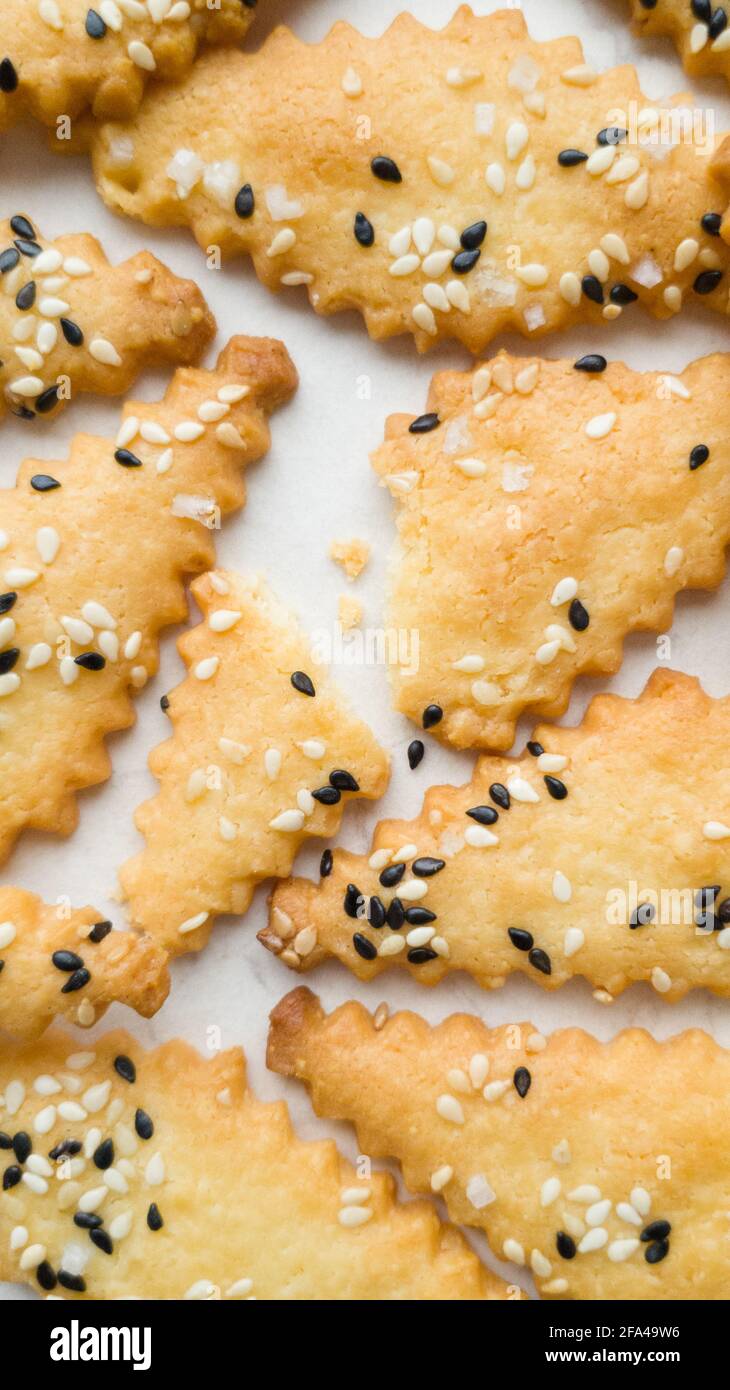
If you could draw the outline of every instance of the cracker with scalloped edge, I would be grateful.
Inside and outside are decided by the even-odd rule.
[[[362,1005],[350,1002],[327,1017],[310,991],[300,987],[281,1001],[272,1015],[267,1062],[273,1070],[307,1082],[316,1114],[353,1121],[363,1153],[398,1158],[409,1190],[442,1194],[452,1220],[484,1229],[496,1254],[532,1269],[540,1296],[593,1300],[725,1300],[730,1272],[730,1246],[727,1237],[729,1111],[720,1101],[730,1084],[730,1054],[696,1028],[661,1043],[641,1029],[628,1029],[606,1044],[575,1028],[557,1031],[547,1039],[525,1022],[491,1029],[475,1017],[459,1013],[432,1028],[416,1014],[400,1012],[378,1027]]]
[[[203,57],[181,86],[152,92],[133,121],[99,127],[90,133],[98,188],[110,207],[154,225],[189,225],[202,247],[219,246],[224,255],[248,253],[267,288],[304,284],[318,314],[358,308],[374,339],[412,332],[420,351],[445,338],[457,338],[475,353],[498,333],[512,328],[530,337],[577,323],[612,321],[637,298],[656,316],[668,319],[688,300],[728,313],[728,250],[702,226],[706,214],[722,212],[728,203],[709,167],[713,133],[701,148],[686,138],[667,144],[657,110],[648,106],[629,65],[599,75],[584,63],[580,41],[570,37],[541,44],[529,39],[522,15],[513,9],[478,18],[464,5],[438,34],[404,13],[379,39],[364,38],[347,24],[337,24],[319,46],[307,45],[280,27],[255,54],[221,51]],[[636,125],[618,126],[619,114],[636,110]]]
[[[730,997],[730,800],[726,785],[724,752],[730,739],[730,697],[713,701],[691,677],[658,669],[637,701],[604,694],[595,698],[578,728],[539,726],[520,758],[481,757],[467,785],[430,787],[415,821],[383,821],[375,830],[369,854],[355,855],[338,849],[324,860],[319,885],[296,877],[274,889],[268,925],[258,938],[295,970],[308,970],[333,954],[366,980],[393,966],[406,968],[419,983],[434,985],[450,971],[467,970],[483,988],[499,988],[510,973],[521,972],[551,990],[578,974],[589,980],[606,1003],[634,981],[647,980],[663,999],[677,1000],[694,987]],[[306,956],[296,954],[296,940],[304,930],[312,944]]]
[[[53,128],[63,118],[72,120],[88,109],[96,119],[125,119],[131,117],[140,105],[147,81],[178,81],[190,70],[201,44],[235,44],[242,40],[250,24],[257,0],[172,0],[97,0],[93,8],[84,0],[3,0],[3,29],[0,41],[0,131],[5,131],[28,115]]]
[[[355,795],[375,799],[386,790],[389,762],[367,725],[357,717],[315,656],[291,613],[279,604],[262,579],[218,570],[195,581],[191,589],[203,613],[203,621],[180,637],[178,646],[189,673],[168,700],[174,736],[151,752],[149,763],[161,786],[157,795],[138,809],[135,820],[146,841],[145,848],[120,869],[120,882],[133,926],[148,933],[172,954],[203,948],[218,914],[245,914],[258,881],[289,875],[298,849],[309,836],[331,837],[339,827],[345,803]],[[306,928],[297,938],[297,950],[304,954],[311,934]]]
[[[110,1003],[123,1003],[149,1018],[162,1006],[170,987],[165,955],[148,937],[116,930],[92,908],[72,909],[64,900],[50,906],[33,894],[17,888],[0,886],[0,1030],[23,1041],[38,1038],[56,1016],[83,1027],[90,1027],[101,1018]]]
[[[124,1032],[106,1034],[82,1054],[71,1039],[56,1031],[37,1044],[3,1048],[0,1064],[0,1156],[3,1175],[0,1197],[0,1276],[64,1298],[116,1299],[440,1300],[520,1298],[520,1292],[482,1266],[459,1233],[442,1223],[430,1203],[398,1203],[392,1178],[380,1172],[365,1177],[340,1156],[333,1141],[304,1142],[293,1133],[285,1104],[259,1102],[247,1086],[243,1055],[237,1047],[207,1060],[180,1039],[147,1053]]]
[[[173,275],[157,258],[144,251],[118,267],[110,265],[98,240],[83,233],[46,241],[23,213],[0,224],[0,419],[7,410],[25,419],[44,417],[78,393],[125,394],[142,368],[164,362],[189,364],[198,361],[215,332],[215,322],[196,284]]]
[[[577,675],[614,673],[621,665],[623,638],[633,630],[669,630],[676,593],[688,588],[716,588],[725,572],[724,551],[730,537],[730,430],[724,405],[730,385],[730,357],[719,353],[691,363],[680,376],[634,372],[595,353],[570,361],[514,358],[503,353],[469,373],[445,372],[433,378],[425,416],[391,416],[384,445],[372,457],[376,473],[398,502],[399,552],[393,568],[387,626],[418,637],[418,661],[389,667],[396,708],[453,746],[506,750],[513,744],[516,722],[525,710],[550,719],[564,713]]]
[[[687,73],[694,78],[719,75],[730,79],[730,31],[726,9],[707,0],[630,0],[634,32],[643,37],[669,36],[675,44]]]
[[[265,453],[269,444],[268,415],[292,395],[297,375],[284,346],[276,340],[236,337],[224,349],[214,370],[178,369],[162,401],[126,403],[117,440],[77,434],[66,462],[24,461],[15,489],[0,492],[0,857],[6,857],[16,836],[25,826],[68,835],[77,823],[76,791],[107,779],[111,770],[104,735],[133,723],[132,696],[158,668],[158,632],[188,615],[183,576],[209,568],[214,558],[212,527],[246,500],[242,469]]]

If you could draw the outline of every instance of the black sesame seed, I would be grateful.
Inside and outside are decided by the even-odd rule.
[[[394,897],[389,905],[386,916],[387,923],[391,930],[397,931],[401,929],[405,920],[405,910],[401,901],[398,897]]]
[[[57,1144],[49,1153],[49,1158],[54,1162],[67,1157],[71,1157],[79,1153],[83,1147],[80,1141],[67,1139]]]
[[[11,220],[10,225],[12,231],[19,237],[34,240],[36,236],[36,232],[34,227],[28,219],[22,215],[14,215]]]
[[[36,285],[34,281],[30,281],[23,286],[18,292],[15,299],[15,303],[17,308],[22,311],[28,310],[34,305],[36,297]]]
[[[394,887],[400,882],[405,872],[405,862],[387,867],[379,874],[379,881],[382,886],[387,888]]]
[[[493,783],[489,789],[489,794],[492,799],[501,809],[509,810],[511,802],[510,793],[504,785],[499,783]]]
[[[561,780],[554,776],[546,775],[544,778],[545,784],[551,797],[557,800],[562,800],[566,798],[568,794],[568,790],[565,784]]]
[[[94,9],[89,9],[86,17],[85,26],[86,32],[89,37],[97,40],[103,38],[107,32],[107,27],[105,22],[99,14]]]
[[[148,1210],[146,1219],[149,1229],[154,1232],[160,1230],[164,1224],[164,1222],[158,1207],[155,1203],[152,1203]]]
[[[18,596],[16,591],[10,591],[0,595],[0,615],[3,615],[12,609],[16,602]]]
[[[251,184],[244,184],[236,196],[234,205],[237,216],[242,219],[247,219],[252,216],[255,208],[255,197]]]
[[[405,920],[411,926],[420,926],[427,925],[437,920],[437,915],[431,911],[421,906],[411,906],[405,910]]]
[[[657,0],[640,0],[642,7],[648,10],[656,8]]]
[[[321,856],[320,865],[320,877],[324,878],[330,876],[333,866],[333,857],[331,849],[326,849]]]
[[[709,448],[703,444],[699,444],[694,447],[691,452],[689,458],[689,466],[691,471],[694,471],[703,465],[708,460],[710,453]]]
[[[590,621],[590,616],[587,610],[581,601],[576,598],[571,602],[568,615],[571,625],[575,630],[580,632],[584,631],[588,628]]]
[[[127,1055],[121,1054],[114,1059],[114,1069],[121,1078],[129,1084],[133,1084],[136,1080],[136,1068],[134,1063]]]
[[[374,228],[368,218],[361,212],[357,212],[354,221],[354,235],[359,244],[365,248],[369,248],[374,244],[375,238]]]
[[[424,964],[432,960],[437,958],[437,952],[426,946],[421,947],[415,947],[410,949],[407,954],[407,958],[410,963],[416,965]]]
[[[603,287],[599,279],[594,274],[587,274],[582,279],[582,289],[583,293],[588,299],[597,304],[603,304],[604,300],[604,294]]]
[[[423,759],[425,747],[421,740],[414,740],[408,745],[407,755],[409,766],[411,770],[415,770]]]
[[[51,1291],[56,1287],[57,1279],[55,1272],[49,1262],[44,1260],[36,1269],[36,1278],[40,1287],[47,1292]]]
[[[705,23],[709,23],[712,14],[711,7],[711,0],[690,0],[690,7],[694,15],[700,20]]]
[[[375,929],[380,929],[385,925],[386,917],[386,909],[380,898],[376,894],[370,898],[368,905],[367,919],[370,925]]]
[[[334,805],[339,803],[341,799],[341,793],[337,788],[330,786],[325,786],[312,792],[312,795],[315,800],[324,805]]]
[[[600,373],[606,370],[607,364],[607,359],[599,354],[585,354],[573,364],[575,369],[592,373]]]
[[[559,1255],[564,1259],[572,1259],[577,1255],[576,1246],[572,1237],[563,1231],[559,1231],[556,1236],[556,1247]]]
[[[701,221],[701,227],[708,235],[715,236],[719,236],[722,222],[722,214],[713,212],[703,214]]]
[[[89,1213],[78,1211],[74,1214],[73,1221],[80,1229],[93,1230],[98,1229],[103,1223],[103,1218],[99,1215],[95,1213]]]
[[[551,975],[551,963],[550,958],[544,950],[535,946],[529,952],[528,958],[531,964],[541,973],[547,975]]]
[[[534,939],[531,933],[525,929],[515,928],[508,928],[508,935],[512,943],[518,950],[524,951],[528,951],[534,946]]]
[[[539,742],[532,740],[534,741],[528,741],[527,745],[527,749],[533,757],[540,757],[545,751],[543,746]]]
[[[445,861],[432,857],[426,856],[414,860],[412,864],[412,871],[415,876],[422,878],[427,878],[435,875],[445,868]]]
[[[460,238],[461,245],[464,250],[472,251],[481,246],[485,238],[488,228],[487,221],[481,220],[472,224],[462,231]]]
[[[359,784],[353,775],[348,771],[340,769],[336,769],[329,774],[329,781],[332,787],[336,788],[341,791],[356,792],[360,790]]]
[[[51,959],[54,966],[61,971],[69,973],[82,968],[84,964],[83,958],[71,951],[67,950],[57,950],[52,955]]]
[[[11,60],[6,57],[0,63],[0,91],[9,94],[13,93],[18,87],[18,77],[17,72]]]
[[[704,270],[696,277],[693,287],[696,293],[702,295],[707,295],[713,292],[719,284],[722,278],[723,272],[718,269]]]
[[[23,238],[16,238],[14,244],[21,254],[29,258],[34,258],[41,254],[43,248],[36,241]]]
[[[295,671],[290,678],[292,686],[300,693],[304,694],[310,697],[314,697],[316,692],[312,680],[306,673],[299,671]]]
[[[389,157],[381,155],[373,157],[370,165],[372,173],[379,179],[387,182],[398,183],[402,183],[402,175],[395,161]]]
[[[671,1223],[665,1220],[659,1219],[648,1224],[642,1231],[640,1237],[642,1242],[650,1242],[656,1240],[663,1240],[667,1238],[671,1231]]]
[[[64,1287],[71,1291],[82,1293],[86,1291],[86,1285],[85,1281],[81,1276],[72,1274],[63,1270],[59,1270],[58,1275],[58,1282]]]
[[[80,327],[74,322],[66,318],[60,317],[60,324],[64,338],[72,346],[81,346],[84,341],[84,335]]]
[[[56,383],[43,391],[36,399],[34,403],[37,412],[41,414],[49,413],[58,404],[60,388]]]
[[[358,887],[352,883],[348,884],[344,898],[344,910],[347,915],[352,918],[357,918],[359,914],[358,909],[362,899],[362,896]]]
[[[169,696],[167,694],[163,694],[163,695],[160,699],[160,707],[163,712],[167,712],[169,708],[170,704]]]
[[[9,673],[17,663],[20,656],[20,649],[16,648],[10,648],[0,653],[0,676]]]
[[[642,903],[632,913],[630,918],[629,925],[632,930],[642,926],[648,925],[655,919],[656,913],[655,907],[650,903]]]
[[[10,404],[11,413],[18,418],[26,420],[31,420],[36,419],[35,412],[24,405],[18,402]]]
[[[708,33],[710,40],[715,40],[727,28],[728,20],[727,15],[724,9],[718,7],[714,12],[708,26]]]
[[[89,970],[85,968],[81,968],[74,972],[63,986],[61,992],[65,994],[75,992],[84,987],[89,981],[91,977]]]
[[[91,1242],[106,1254],[110,1256],[113,1252],[113,1243],[108,1233],[101,1229],[95,1229],[90,1232]]]
[[[515,1070],[513,1078],[513,1083],[520,1098],[525,1098],[530,1088],[532,1078],[529,1070],[525,1067],[520,1067]]]
[[[129,450],[124,448],[120,448],[115,451],[114,455],[115,461],[124,467],[133,468],[142,467],[142,461],[133,453]]]
[[[7,1133],[0,1131],[0,1150],[7,1150],[12,1149],[13,1145],[12,1137]]]
[[[438,704],[429,704],[423,712],[422,719],[423,729],[429,729],[437,724],[443,719],[443,710]]]
[[[645,1251],[645,1260],[652,1265],[663,1260],[669,1252],[669,1243],[666,1239],[661,1241],[656,1241],[648,1245]]]
[[[492,807],[484,805],[480,805],[467,810],[466,815],[478,823],[484,825],[493,825],[498,819],[498,812]]]
[[[584,152],[578,149],[572,148],[563,149],[558,155],[557,160],[562,167],[574,167],[584,162],[588,159],[588,155]]]
[[[12,1165],[5,1169],[3,1174],[2,1185],[4,1191],[11,1189],[21,1181],[22,1175],[21,1169],[16,1165]]]
[[[16,1133],[13,1137],[12,1145],[18,1164],[22,1165],[25,1163],[32,1151],[32,1141],[27,1132],[21,1131]]]
[[[610,289],[610,299],[612,303],[623,306],[634,302],[638,299],[638,295],[630,287],[623,283],[617,283]]]
[[[597,144],[604,146],[609,145],[617,145],[627,138],[628,133],[627,129],[616,126],[612,126],[604,128],[598,132],[596,138]]]
[[[52,491],[61,487],[61,483],[50,475],[44,474],[36,474],[31,479],[31,486],[35,491],[42,492]]]
[[[86,652],[80,654],[74,658],[75,664],[84,669],[91,671],[98,672],[105,668],[106,664],[106,659],[100,653],[94,652]]]
[[[112,1166],[114,1159],[114,1147],[113,1142],[110,1138],[101,1142],[93,1153],[93,1161],[96,1167],[103,1171]]]
[[[476,265],[481,255],[481,250],[477,248],[473,250],[464,250],[456,254],[451,261],[451,269],[456,273],[461,275],[466,274]]]
[[[95,924],[88,936],[87,940],[95,944],[99,944],[112,930],[112,923],[109,921],[102,921]]]
[[[144,1140],[149,1140],[152,1136],[154,1132],[154,1126],[151,1117],[143,1109],[137,1108],[135,1115],[135,1129],[138,1136]]]
[[[374,944],[366,937],[361,933],[358,932],[353,935],[353,944],[356,951],[363,959],[369,961],[375,959],[377,955],[377,950]]]
[[[431,412],[422,415],[414,419],[409,426],[409,432],[415,434],[420,434],[429,432],[437,427],[440,423],[440,419],[437,413]]]
[[[726,898],[717,906],[717,919],[723,924],[730,923],[730,898]]]
[[[11,247],[0,253],[0,273],[4,274],[15,268],[19,262],[20,258],[19,253],[15,247]]]

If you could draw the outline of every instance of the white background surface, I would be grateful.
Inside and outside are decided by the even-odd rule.
[[[302,376],[294,404],[274,417],[271,454],[247,473],[247,509],[227,522],[217,540],[221,565],[261,570],[310,631],[336,622],[338,594],[351,591],[365,602],[365,625],[381,625],[387,562],[394,535],[391,500],[372,475],[367,456],[381,441],[385,416],[394,411],[422,411],[430,375],[441,367],[469,367],[468,354],[456,346],[419,358],[408,340],[372,345],[355,313],[319,320],[307,306],[304,291],[290,290],[275,298],[258,284],[248,263],[237,262],[213,273],[186,232],[158,232],[116,218],[100,203],[86,159],[53,157],[39,128],[0,136],[1,216],[23,210],[48,238],[70,231],[92,231],[114,261],[148,247],[179,273],[198,280],[219,322],[215,351],[236,332],[282,337]],[[264,1058],[268,1011],[299,979],[259,946],[255,934],[265,923],[268,886],[262,887],[245,919],[219,920],[206,952],[173,963],[171,996],[149,1024],[118,1006],[108,1012],[99,1028],[124,1025],[148,1045],[180,1035],[204,1051],[210,1026],[221,1028],[224,1046],[244,1045],[254,1088],[264,1098],[287,1097],[301,1136],[335,1134],[351,1156],[358,1152],[351,1129],[316,1121],[303,1088],[267,1073]],[[112,899],[118,866],[139,847],[132,812],[157,787],[146,766],[147,752],[170,733],[158,699],[183,677],[171,631],[163,641],[161,671],[137,701],[137,727],[110,740],[114,769],[111,781],[80,796],[80,827],[68,841],[28,834],[0,874],[0,881],[94,906],[121,926],[123,913]],[[470,1010],[491,1024],[529,1019],[543,1031],[577,1023],[605,1039],[628,1024],[641,1024],[660,1037],[699,1025],[730,1046],[729,1006],[701,991],[679,1005],[665,1005],[647,986],[633,986],[610,1009],[596,1004],[583,980],[549,995],[528,980],[513,978],[500,992],[484,993],[467,976],[455,975],[430,992],[395,970],[368,988],[333,961],[305,979],[330,1009],[354,995],[373,1009],[381,1000],[418,1010],[435,1023],[455,1010]],[[473,757],[443,751],[431,741],[419,771],[410,773],[404,752],[417,730],[390,709],[386,672],[381,668],[344,668],[335,673],[393,757],[392,787],[381,804],[348,810],[339,842],[360,852],[368,846],[370,828],[382,815],[415,816],[425,787],[436,781],[468,781]],[[637,64],[645,93],[653,99],[691,87],[669,42],[641,43],[630,36],[625,0],[526,0],[523,8],[534,38],[576,33],[583,39],[588,59],[600,68],[631,60]],[[615,325],[541,339],[536,350],[553,357],[599,350],[638,369],[680,371],[692,357],[727,347],[727,328],[719,316],[698,310],[658,326],[636,309]],[[700,677],[713,696],[730,693],[727,583],[719,595],[689,594],[678,601],[670,664]],[[1,427],[0,486],[12,486],[22,457],[63,458],[74,431],[116,434],[119,403],[86,397],[54,423],[30,427],[12,419]],[[307,41],[320,40],[334,21],[344,17],[370,36],[380,32],[405,5],[399,0],[262,0],[248,46],[257,47],[276,22],[287,22]],[[608,688],[633,696],[639,693],[656,662],[653,636],[629,638],[623,668]],[[370,567],[353,587],[326,555],[332,538],[366,536],[373,545]],[[719,80],[694,86],[699,103],[717,108],[717,129],[730,128],[728,89]],[[435,29],[449,21],[456,0],[414,0],[407,8]],[[589,698],[606,684],[585,680],[576,687],[565,722],[577,723]],[[298,859],[297,871],[314,874],[323,844],[318,841]],[[165,379],[147,376],[132,396],[156,399]],[[492,1265],[530,1288],[526,1274],[486,1256]],[[371,378],[371,400],[358,400],[356,382],[364,373]],[[494,343],[527,355],[531,344],[517,337]],[[0,1285],[3,1297],[33,1297],[31,1293]],[[481,15],[500,6],[475,0],[474,10]],[[475,1235],[472,1240],[483,1255],[487,1244]],[[530,734],[526,723],[517,745]]]

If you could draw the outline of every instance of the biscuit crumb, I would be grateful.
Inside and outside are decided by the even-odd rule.
[[[338,620],[343,630],[348,631],[357,627],[361,624],[363,616],[363,607],[359,600],[347,595],[340,595],[338,602]]]
[[[356,538],[346,540],[336,540],[331,543],[329,554],[331,559],[342,567],[348,579],[353,580],[359,576],[367,565],[370,555],[370,545],[367,541]]]

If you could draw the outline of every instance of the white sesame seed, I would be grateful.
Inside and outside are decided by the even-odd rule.
[[[436,282],[428,282],[423,287],[422,291],[424,301],[432,308],[441,312],[450,312],[451,305],[444,288]]]
[[[532,803],[539,802],[539,797],[536,791],[526,779],[521,777],[514,777],[508,780],[507,787],[512,798],[518,802]]]
[[[414,222],[412,230],[412,237],[417,250],[422,257],[428,255],[433,245],[436,233],[435,225],[429,217],[421,217]]]
[[[435,156],[427,156],[427,164],[432,177],[437,185],[441,187],[447,187],[453,183],[455,176],[455,172],[451,166],[445,161]]]
[[[394,935],[385,939],[378,948],[378,955],[382,957],[389,957],[401,953],[405,948],[405,943],[402,937]]]
[[[546,1180],[541,1186],[540,1199],[541,1206],[546,1207],[552,1204],[560,1194],[561,1190],[561,1183],[558,1178],[553,1177]]]
[[[449,1165],[441,1165],[431,1176],[430,1182],[431,1190],[436,1193],[440,1192],[453,1179],[453,1168]]]
[[[690,32],[690,49],[692,54],[695,55],[701,51],[708,42],[709,32],[706,23],[697,23],[692,28]]]
[[[139,68],[150,72],[155,71],[156,67],[155,59],[151,49],[144,43],[138,40],[134,40],[129,43],[127,50],[128,55],[132,62]]]
[[[414,308],[412,312],[412,317],[418,328],[432,336],[436,335],[438,331],[436,320],[432,310],[428,305],[423,302],[419,302]]]
[[[566,903],[570,901],[572,897],[572,886],[565,874],[561,870],[556,870],[553,876],[552,885],[552,891],[555,898],[558,902]]]
[[[585,1234],[578,1245],[578,1249],[579,1253],[591,1253],[600,1249],[608,1243],[608,1234],[605,1228],[599,1227],[594,1227]]]
[[[537,766],[540,771],[544,773],[554,773],[559,772],[565,769],[568,763],[568,759],[564,755],[544,753],[537,758]]]
[[[22,1176],[22,1181],[35,1195],[45,1195],[48,1191],[48,1182],[42,1177],[29,1171],[25,1171]]]
[[[641,1216],[645,1217],[649,1214],[651,1207],[651,1198],[649,1192],[641,1186],[634,1187],[630,1194],[630,1201],[634,1208],[639,1212]]]
[[[234,610],[218,609],[209,616],[208,622],[211,630],[218,633],[225,633],[234,627],[238,622],[242,616],[241,611]]]
[[[597,1186],[589,1184],[584,1184],[574,1189],[568,1193],[568,1200],[584,1204],[591,1204],[600,1200],[602,1195],[600,1190]]]
[[[195,678],[201,681],[208,681],[215,675],[218,670],[220,664],[220,660],[216,655],[200,660],[194,667],[193,672]]]
[[[399,278],[409,276],[420,267],[420,258],[416,255],[412,253],[400,257],[389,266],[389,275]]]
[[[523,1246],[517,1241],[511,1238],[504,1241],[502,1249],[506,1259],[520,1265],[525,1265],[525,1255]]]
[[[110,1237],[115,1241],[121,1240],[127,1236],[131,1230],[133,1217],[131,1212],[127,1211],[115,1216],[109,1224],[108,1229]]]
[[[57,1108],[59,1116],[68,1121],[81,1121],[87,1117],[87,1112],[78,1102],[67,1100],[59,1103]]]
[[[479,655],[471,654],[467,654],[452,664],[452,669],[463,672],[470,673],[476,673],[483,670],[485,665],[485,659]]]
[[[622,237],[615,233],[608,233],[601,238],[600,245],[606,255],[622,264],[626,265],[630,263],[630,256],[625,242]]]
[[[581,283],[579,277],[573,272],[567,272],[560,277],[559,288],[561,296],[566,302],[575,307],[580,303],[581,297]]]
[[[505,192],[506,180],[505,172],[502,165],[498,162],[491,162],[487,167],[485,171],[485,180],[491,191],[500,196]]]
[[[70,616],[61,616],[61,625],[67,634],[76,645],[84,645],[90,643],[93,639],[94,635],[93,628],[87,623],[80,619],[77,619]]]
[[[484,1088],[482,1093],[485,1100],[491,1103],[501,1098],[509,1089],[511,1083],[506,1080],[496,1080],[487,1084]]]
[[[40,394],[44,389],[44,384],[42,380],[35,376],[26,376],[15,380],[9,385],[9,390],[15,394],[27,398],[35,397]]]
[[[297,239],[296,232],[290,228],[282,228],[275,236],[267,249],[267,256],[273,258],[287,253],[295,244]]]
[[[108,1103],[111,1087],[111,1081],[105,1081],[94,1085],[85,1092],[82,1098],[85,1107],[89,1113],[97,1113]]]
[[[361,95],[363,90],[363,86],[361,78],[353,67],[349,66],[343,75],[341,82],[341,88],[345,95],[351,98],[355,98]]]
[[[722,822],[715,820],[704,822],[703,829],[703,834],[706,839],[713,841],[723,840],[730,837],[730,828]]]
[[[639,210],[644,207],[648,200],[649,192],[649,177],[647,171],[643,171],[627,188],[624,197],[624,201],[627,207],[633,210]]]
[[[178,928],[178,934],[185,935],[197,929],[205,923],[208,919],[209,914],[207,911],[203,911],[190,918],[185,920]]]
[[[528,144],[529,132],[525,123],[520,121],[513,121],[507,128],[505,135],[505,147],[507,156],[510,161],[516,160]]]
[[[668,577],[672,577],[677,573],[684,561],[685,556],[682,548],[678,546],[673,546],[668,549],[664,558],[664,570]]]
[[[589,438],[599,440],[607,436],[611,431],[616,423],[617,417],[616,412],[607,412],[594,417],[588,421],[584,427],[584,431]]]
[[[41,1244],[35,1244],[27,1247],[20,1259],[19,1264],[21,1270],[26,1271],[37,1268],[45,1260],[47,1253],[47,1247]]]
[[[610,1213],[612,1206],[610,1199],[602,1199],[589,1206],[585,1213],[585,1220],[588,1226],[594,1227],[602,1225],[606,1218]]]
[[[214,1299],[217,1293],[217,1286],[213,1284],[210,1280],[202,1279],[193,1284],[184,1295],[184,1299],[188,1301],[206,1301]]]
[[[455,466],[465,477],[472,478],[478,478],[484,476],[487,471],[487,464],[478,458],[466,458],[455,461]]]
[[[520,280],[529,287],[535,288],[545,285],[549,277],[548,269],[544,265],[537,263],[531,263],[524,266],[520,266],[516,268],[515,273]]]
[[[515,377],[515,389],[521,394],[525,395],[531,393],[537,383],[539,372],[539,363],[535,362],[522,369]]]
[[[408,933],[406,937],[406,942],[409,947],[420,947],[426,945],[435,934],[435,929],[431,926],[424,926],[415,928]]]
[[[0,949],[3,949],[11,944],[16,939],[17,930],[14,924],[9,921],[0,924]]]
[[[642,1219],[637,1210],[629,1203],[621,1202],[616,1204],[616,1214],[620,1220],[639,1227],[642,1223]]]
[[[680,272],[685,270],[692,262],[696,257],[699,251],[699,242],[694,238],[686,238],[678,244],[675,254],[674,261],[674,270]]]
[[[283,812],[278,815],[269,822],[269,827],[276,830],[284,832],[298,832],[303,828],[304,822],[304,813],[298,809],[291,809]]]
[[[465,1121],[464,1113],[461,1105],[456,1098],[448,1094],[444,1094],[439,1096],[436,1102],[436,1110],[438,1115],[443,1119],[455,1125],[462,1125]]]
[[[237,826],[228,818],[224,816],[220,816],[218,822],[218,827],[219,833],[222,839],[227,842],[231,842],[236,839],[238,832]]]
[[[570,927],[566,933],[564,939],[564,953],[567,959],[575,955],[582,948],[585,943],[585,935],[583,929],[576,927]]]
[[[89,343],[89,352],[92,357],[102,365],[107,365],[116,367],[121,366],[122,360],[119,354],[111,342],[101,337],[96,337]]]
[[[400,884],[398,888],[398,895],[401,900],[407,902],[415,902],[425,897],[428,891],[428,883],[422,879],[411,879]]]
[[[549,1276],[552,1270],[552,1266],[550,1262],[539,1249],[533,1249],[530,1256],[530,1265],[534,1273],[541,1278],[545,1278]]]
[[[672,981],[670,977],[664,970],[657,966],[652,969],[651,976],[651,982],[656,991],[663,994],[667,992],[671,989]]]
[[[164,1160],[159,1153],[154,1155],[147,1163],[145,1169],[145,1180],[149,1186],[156,1186],[160,1185],[164,1182],[166,1174]]]
[[[57,1111],[55,1105],[49,1105],[40,1111],[35,1117],[33,1123],[33,1128],[36,1133],[41,1134],[48,1134],[55,1124]]]
[[[607,1255],[609,1260],[615,1263],[622,1262],[629,1258],[639,1247],[640,1241],[635,1238],[625,1238],[615,1240],[608,1246]]]
[[[561,79],[565,84],[583,87],[591,86],[597,79],[597,74],[595,70],[585,63],[574,66],[560,74]]]
[[[19,689],[21,682],[20,677],[14,672],[8,672],[0,676],[0,697],[5,697],[14,693]]]
[[[104,1184],[114,1193],[125,1195],[129,1190],[127,1181],[119,1170],[115,1167],[111,1167],[104,1172],[103,1177]]]
[[[446,295],[449,302],[453,307],[464,313],[469,313],[471,309],[471,302],[469,293],[465,284],[460,280],[450,280],[446,286]]]
[[[341,1225],[346,1228],[355,1228],[365,1224],[372,1218],[373,1214],[372,1209],[361,1206],[351,1206],[342,1207],[338,1214],[338,1220]]]
[[[166,445],[170,443],[170,436],[166,430],[156,422],[151,420],[143,420],[140,424],[140,433],[143,439],[147,442],[156,445]]]
[[[541,665],[549,665],[555,658],[558,654],[561,645],[559,641],[553,640],[544,643],[537,649],[536,656],[536,661]]]
[[[12,1252],[13,1251],[20,1249],[27,1243],[28,1237],[28,1229],[21,1225],[16,1225],[11,1232],[9,1245]]]
[[[485,826],[474,825],[467,828],[464,834],[464,840],[470,847],[477,848],[491,847],[499,843],[498,837]]]

